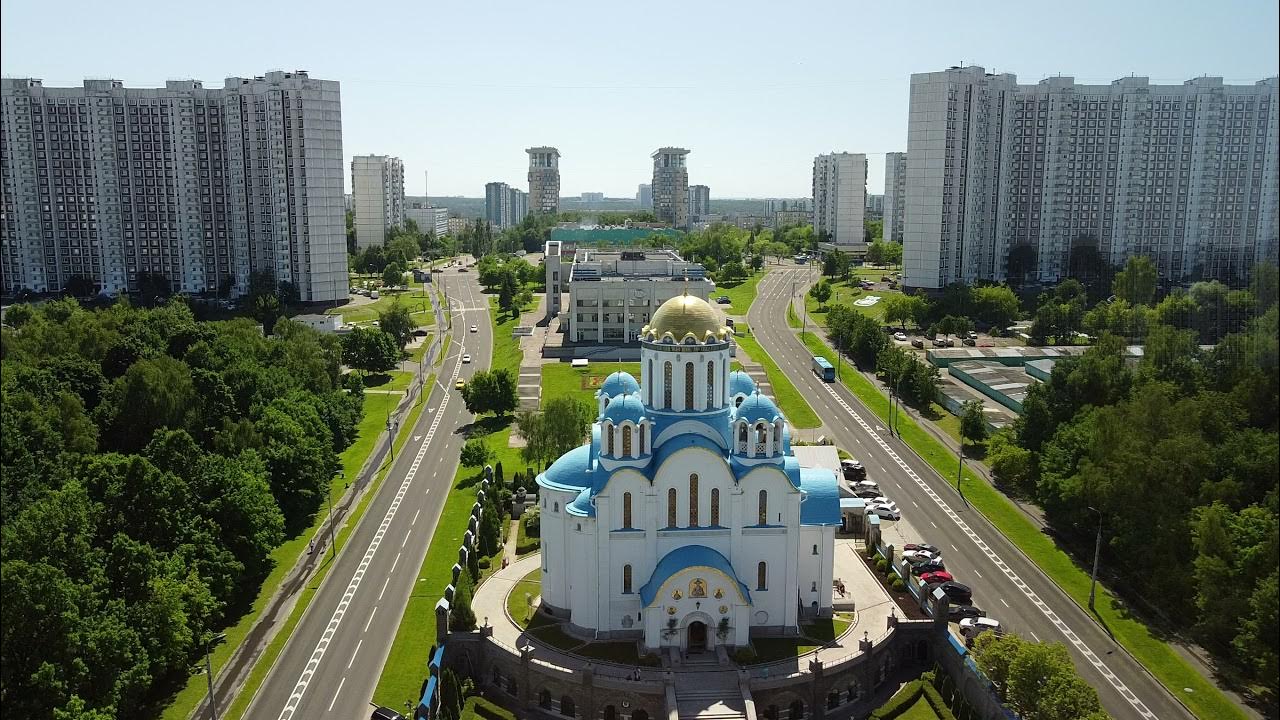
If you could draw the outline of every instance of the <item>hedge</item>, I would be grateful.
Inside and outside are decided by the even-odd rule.
[[[468,698],[462,714],[463,720],[474,716],[486,720],[515,720],[514,714],[507,710],[480,696],[473,696]]]
[[[892,698],[884,705],[874,711],[870,717],[874,720],[892,720],[904,714],[923,696],[930,707],[941,720],[956,720],[955,716],[950,710],[936,689],[931,685],[921,680],[916,680],[908,683]]]

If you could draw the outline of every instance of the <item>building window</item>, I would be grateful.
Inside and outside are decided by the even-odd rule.
[[[695,473],[690,475],[689,480],[689,520],[688,525],[695,528],[699,524],[698,519],[699,491],[698,484],[699,480],[698,475]]]
[[[664,365],[663,392],[663,408],[667,410],[672,410],[672,390],[673,370],[671,361],[666,361]]]
[[[624,426],[622,430],[622,451],[624,456],[629,457],[632,453],[632,428],[629,426]]]
[[[767,563],[762,561],[758,563],[757,570],[757,590],[762,591],[767,590]]]
[[[632,494],[626,491],[623,495],[623,519],[622,523],[624,529],[632,529]]]
[[[643,455],[646,451],[646,428],[644,424],[641,424],[639,428],[639,454]]]
[[[685,363],[685,410],[694,410],[694,366],[692,362]]]
[[[674,528],[677,526],[676,517],[677,489],[670,488],[667,494],[667,528]]]
[[[714,361],[709,361],[707,365],[706,374],[706,408],[709,409],[716,407],[715,396],[715,365]]]
[[[763,525],[767,524],[767,491],[763,489],[759,491],[758,508],[758,525]]]
[[[628,564],[623,566],[623,588],[622,592],[629,595],[632,591],[632,566]]]
[[[711,513],[710,522],[711,526],[719,527],[719,492],[718,488],[713,488],[711,491]]]
[[[653,359],[648,360],[648,374],[647,381],[649,393],[649,407],[655,405],[654,390],[656,386],[656,379],[654,375]]]
[[[812,547],[812,555],[818,555],[818,546],[819,545],[815,544]]]
[[[614,455],[614,439],[613,426],[607,423],[604,429],[607,439],[607,453],[610,457]]]

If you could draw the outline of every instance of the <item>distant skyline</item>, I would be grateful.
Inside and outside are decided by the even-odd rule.
[[[868,194],[883,193],[884,152],[905,150],[909,74],[974,63],[1029,83],[1058,74],[1101,85],[1131,73],[1174,85],[1200,75],[1222,76],[1227,83],[1249,83],[1278,74],[1278,4],[1233,0],[1211,4],[1084,2],[1064,8],[1008,2],[948,6],[831,4],[786,7],[757,2],[716,5],[663,3],[611,7],[594,3],[484,7],[391,3],[368,6],[320,2],[303,7],[230,1],[211,14],[206,6],[156,5],[129,0],[105,6],[80,0],[56,4],[3,0],[0,4],[0,72],[9,77],[38,77],[48,86],[79,86],[85,78],[111,77],[134,87],[162,86],[166,79],[195,78],[220,88],[223,78],[297,69],[341,83],[345,166],[354,154],[387,154],[403,159],[407,195],[424,195],[424,170],[430,170],[430,195],[483,197],[485,183],[498,180],[526,190],[527,146],[552,145],[561,151],[561,196],[601,191],[608,197],[631,197],[652,175],[651,152],[667,145],[689,148],[689,183],[709,185],[713,198],[808,197],[814,156],[836,150],[868,155]]]

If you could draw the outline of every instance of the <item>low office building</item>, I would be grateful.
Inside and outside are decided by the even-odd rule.
[[[569,342],[600,344],[618,344],[637,342],[652,313],[668,299],[685,293],[707,301],[715,287],[702,265],[684,260],[673,250],[601,250],[581,247],[574,252],[571,266],[563,266],[564,246],[552,240],[546,247],[548,312],[558,312],[561,305],[561,293],[568,292],[569,297],[562,323]]]
[[[432,233],[437,239],[449,234],[449,212],[447,208],[430,206],[421,202],[411,202],[405,210],[406,219],[411,219],[417,224],[419,232],[426,233]]]

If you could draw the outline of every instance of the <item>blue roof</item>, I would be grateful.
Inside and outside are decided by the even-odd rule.
[[[612,420],[617,425],[626,419],[638,424],[645,416],[645,407],[637,394],[626,393],[619,396],[612,396],[602,415],[602,419]]]
[[[720,552],[703,545],[687,545],[675,549],[665,555],[657,564],[648,582],[639,589],[643,606],[651,605],[662,585],[673,575],[685,569],[693,567],[707,567],[719,571],[735,582],[744,600],[750,605],[751,600],[747,586],[738,579],[730,563]]]
[[[613,397],[626,393],[638,393],[640,390],[640,386],[637,380],[629,373],[618,371],[609,375],[601,385],[596,394],[598,396],[603,395],[609,397]]]
[[[651,466],[654,472],[663,465],[668,458],[678,451],[692,447],[701,447],[708,450],[718,457],[726,457],[726,451],[714,441],[704,436],[690,433],[676,435],[663,443],[658,448]]]
[[[570,451],[557,460],[541,475],[536,479],[539,485],[553,489],[562,490],[580,490],[591,485],[591,445],[584,445]]]
[[[800,525],[841,525],[839,489],[835,475],[831,470],[824,468],[801,468],[800,473],[801,489],[806,495],[801,504]]]
[[[566,506],[566,512],[572,515],[583,517],[595,517],[595,508],[591,501],[592,495],[591,487],[583,489],[578,495],[573,502]]]
[[[751,423],[762,421],[770,423],[781,417],[781,413],[773,401],[767,396],[756,391],[744,400],[735,413],[734,420],[745,420]]]
[[[756,385],[753,379],[744,371],[738,370],[730,373],[729,380],[729,395],[732,397],[741,394],[746,395],[750,395],[754,393],[756,389]]]

